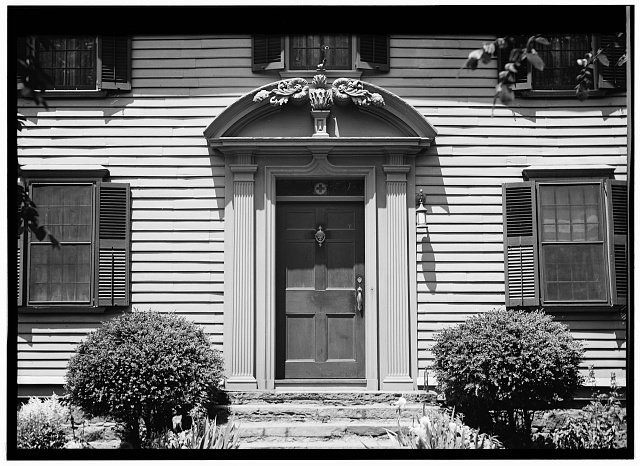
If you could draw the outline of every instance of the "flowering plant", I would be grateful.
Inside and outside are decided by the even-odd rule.
[[[44,399],[40,399],[36,397],[31,397],[28,402],[19,409],[17,416],[17,444],[18,448],[33,449],[45,449],[62,448],[65,442],[65,435],[63,424],[69,419],[69,409],[60,403],[59,399],[54,393],[50,398]]]
[[[577,417],[570,419],[565,426],[552,433],[552,442],[556,448],[567,449],[599,449],[622,448],[626,447],[626,430],[625,426],[626,414],[618,398],[616,377],[615,373],[611,373],[611,391],[609,395],[599,393],[595,391],[596,382],[593,365],[591,366],[588,379],[594,387],[593,399],[590,404],[583,408]]]
[[[502,444],[494,437],[482,433],[464,424],[459,415],[455,414],[455,409],[451,411],[434,408],[427,409],[423,406],[423,416],[419,419],[415,418],[413,426],[407,429],[400,426],[400,417],[402,409],[407,401],[402,397],[394,403],[397,407],[398,413],[398,432],[393,432],[386,429],[388,436],[400,446],[416,449],[496,449],[503,448]]]

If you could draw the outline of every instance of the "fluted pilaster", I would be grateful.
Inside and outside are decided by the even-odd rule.
[[[380,356],[386,360],[381,366],[386,369],[382,375],[382,389],[412,389],[413,382],[410,375],[410,349],[408,253],[407,190],[407,175],[411,167],[402,164],[403,158],[397,155],[388,158],[391,164],[383,166],[386,178],[386,265],[388,273],[386,275],[386,302],[382,314],[382,334],[385,338],[385,347]]]
[[[233,313],[231,321],[231,349],[229,375],[227,382],[227,387],[242,386],[246,388],[255,388],[256,381],[255,376],[255,222],[254,199],[254,177],[257,167],[250,164],[230,165],[233,176],[233,213],[234,217],[233,226]]]

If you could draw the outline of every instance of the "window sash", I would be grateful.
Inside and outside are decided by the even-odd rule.
[[[98,44],[97,36],[40,36],[51,42],[51,48],[43,51],[41,39],[36,37],[36,55],[39,66],[49,77],[51,81],[51,90],[97,90],[97,82]],[[92,40],[92,48],[75,48],[70,46],[70,42],[90,39]],[[63,46],[57,48],[56,43]]]
[[[555,303],[606,303],[608,299],[608,285],[605,248],[604,243],[573,243],[569,244],[557,243],[541,244],[540,252],[541,272],[542,276],[541,285],[541,294],[544,304]],[[575,277],[580,270],[575,268],[576,262],[565,262],[565,267],[556,269],[556,275],[555,280],[548,276],[548,253],[551,248],[558,247],[564,248],[565,255],[571,257],[573,252],[585,246],[598,246],[592,256],[599,260],[591,263],[592,267],[581,271],[582,277]],[[602,276],[602,280],[598,282],[599,294],[602,298],[594,297],[595,298],[575,296],[579,287],[585,287],[585,291],[580,291],[590,296],[594,290],[592,284],[597,282],[593,277]],[[571,291],[572,297],[567,299],[559,297],[561,286],[568,287]],[[556,298],[551,298],[550,287],[557,287]],[[560,272],[569,273],[569,278],[563,280],[559,277]]]
[[[88,257],[89,289],[87,300],[36,299],[32,299],[33,292],[32,287],[32,281],[36,271],[32,269],[34,252],[32,248],[51,248],[51,242],[46,240],[39,241],[35,238],[33,233],[29,231],[28,235],[26,255],[26,266],[25,283],[26,287],[27,305],[80,305],[84,306],[93,304],[95,284],[95,238],[96,232],[95,189],[89,189],[91,212],[91,230],[89,236],[89,240],[67,240],[59,241],[61,248],[65,246],[84,246],[89,245]],[[93,188],[95,183],[78,182],[74,183],[66,182],[50,182],[38,181],[30,184],[30,190],[33,196],[34,191],[40,186],[87,186]],[[64,275],[64,263],[60,272]],[[64,285],[64,281],[60,282]]]
[[[606,252],[607,239],[609,226],[606,219],[604,189],[602,181],[581,181],[538,182],[536,192],[536,206],[538,213],[538,232],[540,271],[540,295],[543,304],[604,303],[609,302],[609,292],[610,272]],[[541,191],[546,186],[583,186],[586,185],[594,185],[598,187],[600,240],[567,240],[561,241],[543,240],[542,196]],[[603,293],[603,299],[550,299],[548,291],[549,280],[547,276],[547,256],[546,252],[549,246],[562,246],[570,249],[585,245],[599,245],[598,251],[601,257],[601,267],[598,271],[593,268],[592,272],[601,272],[603,279],[601,286]],[[572,286],[580,281],[567,281]]]
[[[290,39],[290,70],[304,70],[315,69],[320,62],[321,64],[324,55],[327,60],[326,65],[326,69],[341,69],[345,70],[352,69],[353,65],[352,54],[352,39],[350,35],[293,35]],[[323,46],[328,46],[329,48],[326,53],[323,53]],[[300,57],[300,63],[296,62],[296,57]]]
[[[585,54],[593,49],[593,36],[589,34],[556,34],[558,35],[544,35],[551,45],[536,44],[535,48],[545,63],[544,71],[540,71],[534,68],[531,71],[532,88],[538,90],[575,90],[576,76],[580,73],[581,67],[577,63],[576,59],[583,58]],[[589,88],[594,89],[594,81]]]

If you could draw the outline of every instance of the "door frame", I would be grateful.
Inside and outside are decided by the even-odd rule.
[[[364,179],[365,275],[366,279],[365,302],[367,302],[365,324],[365,378],[362,385],[366,390],[377,390],[379,385],[378,362],[378,308],[377,247],[378,243],[376,181],[376,165],[335,166],[327,160],[327,152],[314,152],[313,160],[308,165],[266,165],[264,173],[264,209],[256,211],[256,230],[264,232],[264,235],[256,235],[256,329],[256,375],[258,386],[263,385],[267,389],[275,389],[276,357],[276,258],[275,254],[276,238],[276,179],[299,179],[321,177],[329,179]],[[317,382],[318,388],[326,387],[325,383]],[[262,194],[257,186],[257,195]]]

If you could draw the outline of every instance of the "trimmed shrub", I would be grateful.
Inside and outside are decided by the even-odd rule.
[[[145,432],[149,436],[162,433],[171,425],[171,416],[187,414],[191,410],[204,410],[214,397],[223,374],[223,362],[219,352],[213,349],[202,329],[181,317],[153,312],[135,312],[122,315],[106,323],[93,333],[78,347],[67,368],[66,383],[70,401],[92,416],[109,416],[123,424],[124,438],[135,448],[141,447],[140,418],[144,421]]]
[[[61,404],[58,398],[54,393],[51,398],[45,399],[40,399],[36,397],[31,397],[27,403],[21,406],[17,414],[17,447],[21,449],[58,449],[63,447],[65,443],[65,435],[63,424],[69,419],[69,411],[67,407]]]
[[[506,419],[501,421],[516,427],[516,411],[523,414],[522,427],[530,436],[532,411],[546,408],[555,402],[570,398],[583,381],[577,369],[583,353],[581,345],[573,339],[567,328],[541,311],[527,312],[511,310],[493,310],[484,314],[473,316],[460,325],[446,329],[437,335],[434,348],[436,377],[449,405],[454,405],[465,414],[467,420],[480,425],[490,422],[490,412],[506,414]]]

